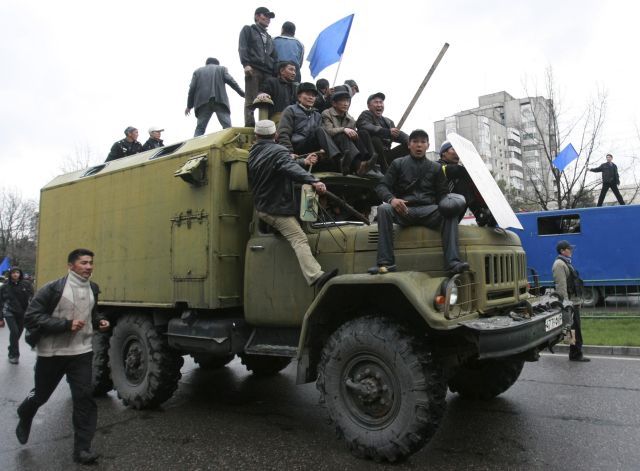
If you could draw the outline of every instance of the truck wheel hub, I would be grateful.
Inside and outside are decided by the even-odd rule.
[[[125,352],[124,359],[125,373],[128,380],[135,384],[140,383],[144,377],[146,366],[144,351],[140,343],[137,339],[133,339],[125,344]]]

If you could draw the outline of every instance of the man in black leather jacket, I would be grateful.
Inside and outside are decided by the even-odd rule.
[[[441,228],[443,249],[445,257],[446,268],[452,273],[459,273],[469,269],[469,264],[461,261],[458,249],[458,217],[465,207],[464,197],[457,195],[452,200],[456,207],[443,207],[442,202],[447,197],[448,191],[447,182],[440,165],[425,158],[429,144],[428,135],[424,130],[415,130],[408,136],[409,155],[394,160],[380,184],[376,187],[376,191],[383,204],[378,207],[377,214],[379,231],[377,265],[368,270],[372,274],[381,274],[396,270],[393,242],[393,222],[403,226],[421,225],[432,229]]]
[[[125,129],[125,139],[115,142],[112,146],[105,162],[116,160],[121,158],[139,153],[143,151],[143,145],[137,140],[139,133],[137,129],[131,126],[130,126]]]
[[[0,286],[0,328],[3,327],[6,321],[10,331],[10,341],[8,349],[9,362],[16,365],[19,361],[19,340],[23,330],[24,324],[24,317],[25,311],[33,294],[33,290],[31,284],[25,280],[21,269],[17,267],[12,267],[9,272],[9,278],[6,284]]]
[[[15,431],[20,444],[28,442],[32,421],[39,408],[46,403],[62,378],[66,376],[71,390],[73,403],[74,448],[73,460],[84,465],[97,461],[98,455],[90,450],[97,423],[97,407],[92,395],[92,338],[95,331],[107,331],[110,326],[108,321],[97,312],[99,287],[89,280],[93,270],[93,252],[86,249],[76,249],[68,255],[68,275],[47,284],[37,292],[26,312],[25,323],[27,330],[26,341],[37,350],[38,355],[35,367],[35,386],[18,408],[19,423]]]
[[[294,191],[294,182],[311,184],[318,194],[323,194],[326,190],[325,185],[295,162],[287,149],[274,141],[276,130],[275,123],[269,120],[263,120],[256,123],[255,130],[257,141],[251,149],[248,160],[249,182],[252,188],[255,207],[259,218],[277,230],[292,245],[304,276],[309,286],[316,286],[319,291],[328,280],[337,274],[337,270],[325,273],[312,254],[307,237],[296,218],[297,208]]]
[[[599,196],[597,205],[598,207],[602,206],[607,192],[611,189],[620,205],[625,205],[624,201],[619,191],[618,186],[620,182],[617,166],[612,161],[614,157],[610,154],[606,154],[606,162],[597,167],[589,170],[592,172],[602,172],[602,188]]]

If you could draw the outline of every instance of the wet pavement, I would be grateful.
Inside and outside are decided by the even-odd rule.
[[[445,418],[431,443],[403,463],[392,465],[378,464],[352,457],[327,420],[314,384],[295,386],[295,368],[293,364],[275,377],[262,379],[251,377],[237,359],[221,370],[210,372],[201,370],[187,357],[178,391],[160,410],[136,411],[123,407],[115,392],[98,399],[99,421],[94,447],[102,456],[95,470],[210,470],[227,469],[258,470],[421,470],[620,469],[636,470],[640,462],[640,358],[594,357],[592,363],[572,363],[563,355],[544,355],[539,363],[527,363],[519,381],[506,393],[489,402],[465,401],[450,393]],[[20,365],[10,365],[5,357],[8,333],[4,328],[0,337],[0,470],[47,470],[88,469],[72,463],[71,401],[68,386],[63,380],[50,400],[36,415],[29,442],[22,447],[15,438],[16,408],[33,384],[34,354],[23,344]]]

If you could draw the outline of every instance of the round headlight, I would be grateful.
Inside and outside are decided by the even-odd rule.
[[[449,304],[454,306],[457,302],[458,298],[458,284],[454,283],[451,289],[451,291],[449,299]]]

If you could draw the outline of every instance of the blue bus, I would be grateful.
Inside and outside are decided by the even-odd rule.
[[[525,230],[514,230],[520,237],[527,256],[527,265],[538,273],[541,287],[554,287],[551,269],[553,262],[557,255],[556,245],[559,240],[566,240],[576,246],[573,253],[573,262],[585,284],[585,306],[594,306],[612,294],[638,294],[640,286],[640,205],[616,206],[521,213],[516,214]]]

